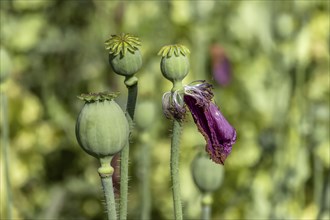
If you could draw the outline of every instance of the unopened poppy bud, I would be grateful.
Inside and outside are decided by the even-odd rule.
[[[111,35],[111,38],[105,42],[107,51],[109,49],[109,62],[115,73],[128,77],[133,76],[136,72],[140,70],[142,66],[142,57],[140,52],[138,48],[141,44],[139,39],[130,34],[126,34],[122,33],[121,35]]]
[[[82,148],[84,150],[89,154],[97,158],[112,156],[121,151],[124,147],[128,140],[129,134],[129,126],[124,113],[117,103],[112,99],[117,95],[112,93],[91,93],[89,94],[83,94],[78,97],[86,102],[79,114],[76,124],[76,135],[78,142]]]
[[[224,173],[223,167],[211,161],[205,153],[201,153],[197,154],[193,161],[191,165],[191,169],[193,178],[196,185],[200,190],[201,192],[206,193],[210,193],[218,189],[220,186],[222,182]]]
[[[184,46],[179,44],[174,44],[176,45],[170,45],[162,47],[158,54],[162,56],[160,67],[161,67],[161,71],[164,77],[169,80],[174,84],[176,83],[174,82],[180,82],[185,78],[189,71],[190,64],[187,56],[190,52],[189,49]]]

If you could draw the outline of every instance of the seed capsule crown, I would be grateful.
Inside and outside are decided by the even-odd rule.
[[[141,69],[142,65],[142,57],[138,47],[142,45],[141,44],[139,38],[127,33],[123,33],[119,35],[111,35],[110,39],[105,42],[106,48],[109,52],[109,62],[114,72],[120,75],[127,76],[131,76]]]

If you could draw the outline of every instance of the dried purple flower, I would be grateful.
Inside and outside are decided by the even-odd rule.
[[[224,164],[227,157],[230,154],[232,147],[236,140],[236,131],[228,122],[224,117],[221,112],[218,108],[212,101],[213,94],[211,90],[212,86],[210,84],[202,82],[194,86],[185,86],[185,92],[184,99],[185,103],[188,107],[199,130],[203,135],[207,142],[206,149],[210,156],[213,161],[217,163]]]
[[[213,94],[212,89],[212,85],[200,80],[199,81],[195,81],[190,84],[185,86],[183,91],[179,90],[172,92],[168,92],[163,95],[163,111],[165,116],[170,119],[174,119],[180,121],[184,120],[187,105],[191,113],[195,123],[207,142],[206,146],[206,150],[209,154],[212,160],[217,163],[224,164],[227,157],[230,154],[232,147],[236,140],[236,131],[223,116],[217,105],[212,102]]]
[[[171,92],[167,92],[163,95],[162,102],[163,112],[167,119],[175,119],[179,121],[182,121],[184,118],[186,113],[186,109],[184,105],[183,96],[183,91],[177,90],[178,91]]]

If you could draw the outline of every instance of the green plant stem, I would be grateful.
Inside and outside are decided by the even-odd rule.
[[[207,204],[203,204],[205,205],[202,205],[202,214],[201,219],[204,220],[208,220],[210,219],[211,211],[211,206]]]
[[[182,208],[180,192],[179,170],[179,149],[181,132],[182,128],[180,122],[173,120],[173,131],[171,143],[171,156],[170,167],[171,171],[172,189],[174,208],[175,219],[178,220],[182,220],[183,218],[182,212]]]
[[[98,170],[98,171],[100,175],[103,189],[106,203],[106,211],[108,216],[108,220],[115,220],[117,219],[116,208],[115,202],[113,185],[112,180],[113,169],[110,165],[112,157],[109,157],[105,158],[100,158],[101,166]]]
[[[212,202],[212,197],[210,193],[204,193],[202,197],[201,206],[201,219],[204,220],[210,220],[211,218],[211,212],[212,204],[213,200]]]
[[[133,121],[134,117],[135,109],[137,96],[138,90],[138,86],[137,79],[134,77],[136,81],[134,81],[131,85],[128,81],[130,80],[126,80],[125,83],[127,85],[128,91],[128,96],[126,110]]]
[[[322,194],[318,212],[316,220],[317,219],[326,219],[322,217],[328,216],[326,215],[327,207],[329,207],[330,205],[329,197],[330,195],[330,176],[328,175],[326,175],[325,179],[324,177],[323,185]],[[325,173],[329,173],[329,169],[328,171]]]
[[[104,192],[106,201],[106,205],[107,209],[108,220],[114,220],[117,218],[116,214],[115,203],[113,187],[112,178],[110,175],[110,177],[102,178],[101,179]]]
[[[322,192],[323,176],[323,168],[321,162],[320,162],[314,152],[313,157],[313,168],[314,170],[313,175],[314,175],[313,179],[313,183],[314,187],[313,186],[314,199],[315,203],[319,208],[321,205]]]
[[[1,114],[2,120],[2,133],[1,137],[2,141],[1,145],[2,147],[2,152],[4,163],[5,182],[6,188],[6,208],[7,206],[6,213],[7,219],[12,219],[12,202],[11,185],[9,173],[9,151],[8,153],[9,147],[8,149],[9,143],[9,133],[8,116],[7,109],[8,111],[7,97],[2,91],[1,94],[1,108],[2,116]]]
[[[128,186],[128,172],[129,150],[129,140],[126,145],[121,152],[120,157],[120,215],[119,213],[120,220],[124,220],[127,219],[127,208]],[[134,77],[126,78],[125,83],[128,89],[128,94],[126,110],[128,114],[128,121],[131,129],[133,125],[134,114],[135,110],[136,100],[138,91],[138,87],[137,78],[133,76]]]
[[[150,147],[149,143],[145,142],[143,144],[142,150],[140,153],[140,167],[141,171],[140,178],[140,190],[142,194],[141,203],[141,219],[146,219],[144,220],[150,219],[151,198],[150,191],[149,175],[150,171]]]
[[[120,220],[125,220],[127,217],[127,207],[128,187],[128,171],[129,151],[129,140],[126,145],[123,149],[120,154],[120,209],[119,214]]]

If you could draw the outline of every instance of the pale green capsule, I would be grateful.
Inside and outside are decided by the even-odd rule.
[[[106,48],[109,52],[109,62],[115,73],[128,77],[132,76],[141,69],[142,65],[142,57],[140,52],[138,48],[142,45],[141,44],[139,38],[127,33],[122,33],[118,35],[113,35],[105,42]]]
[[[205,154],[203,153],[199,153],[194,159],[191,165],[191,169],[193,178],[196,185],[200,190],[201,191],[206,193],[210,193],[218,189],[220,186],[223,180],[224,171],[223,166],[220,165],[215,163]]]
[[[129,126],[124,113],[117,103],[112,100],[103,100],[101,99],[96,101],[86,102],[79,115],[76,124],[76,136],[79,143],[83,150],[84,150],[89,154],[95,157],[100,158],[114,155],[122,150],[127,142],[129,137]]]
[[[177,82],[181,82],[187,75],[189,71],[190,66],[188,56],[186,56],[190,53],[189,49],[184,46],[179,44],[174,44],[176,45],[169,45],[162,47],[158,54],[162,56],[161,63],[160,65],[161,71],[164,77],[174,83]]]
[[[161,71],[164,77],[172,82],[178,81],[182,81],[187,75],[189,71],[189,61],[187,57],[180,54],[179,56],[163,57],[161,60]]]
[[[127,76],[131,76],[133,75],[141,69],[142,65],[142,58],[141,54],[139,50],[135,50],[134,52],[126,51],[125,55],[120,54],[116,55],[112,54],[109,54],[109,62],[114,72],[120,75]]]

